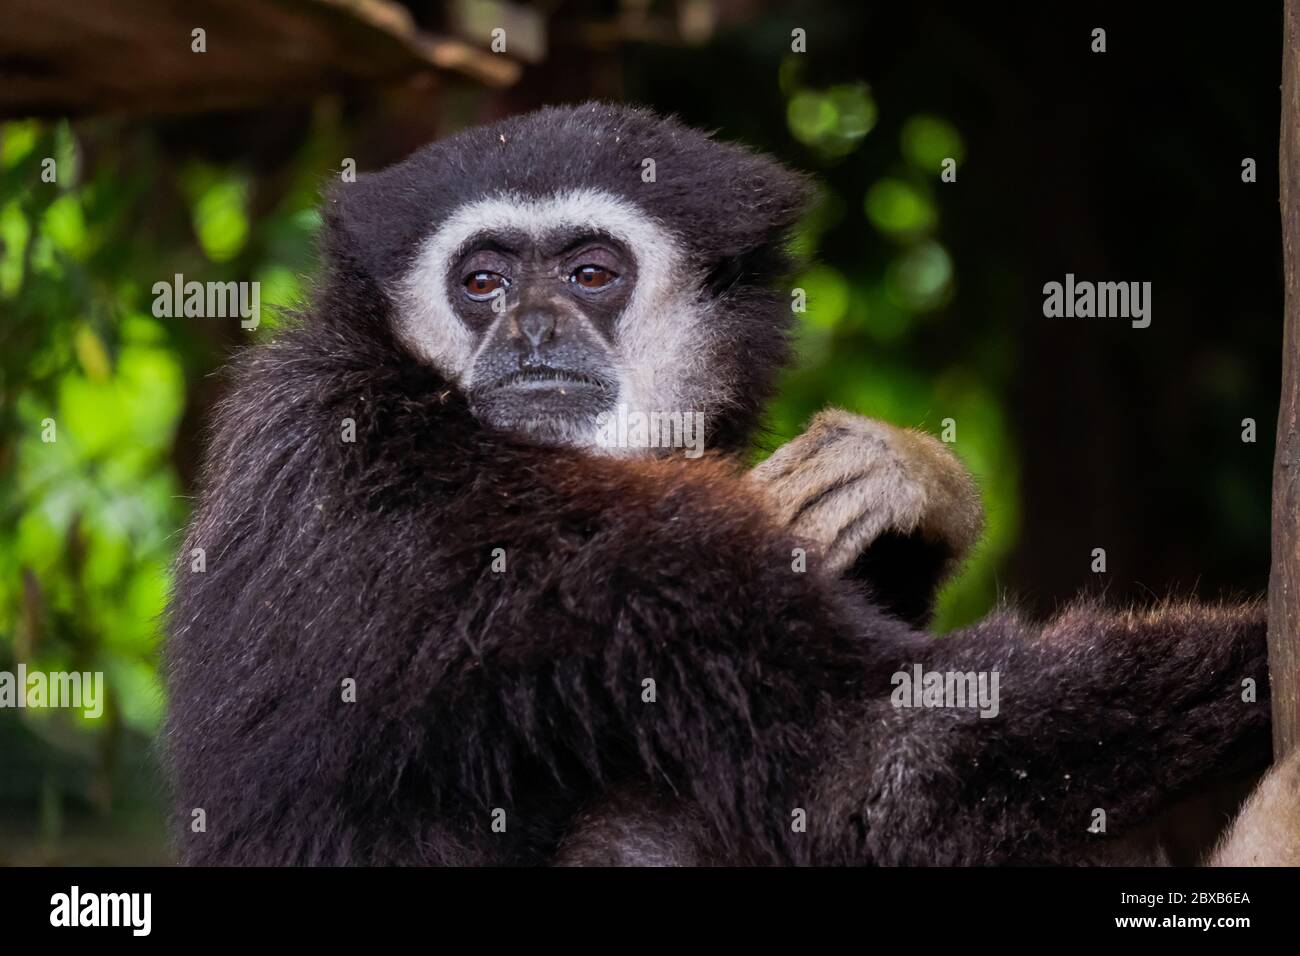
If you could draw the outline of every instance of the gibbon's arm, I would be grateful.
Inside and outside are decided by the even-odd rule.
[[[791,860],[788,821],[816,756],[819,713],[885,680],[870,675],[873,646],[907,630],[818,573],[794,573],[790,549],[726,462],[626,462],[516,444],[475,424],[458,395],[393,350],[291,332],[244,361],[233,396],[221,408],[202,497],[177,570],[167,653],[171,706],[166,732],[185,861],[197,863],[522,862],[546,860],[578,807],[609,781],[638,776],[692,801],[723,836],[761,860]]]
[[[749,472],[748,479],[760,489],[778,525],[812,546],[812,559],[828,573],[863,583],[874,604],[920,627],[928,623],[940,585],[955,572],[977,541],[983,524],[983,510],[973,477],[951,451],[935,437],[836,409],[818,412],[806,430]]]
[[[920,627],[927,624],[938,588],[968,554],[984,521],[975,482],[955,455],[933,437],[832,408],[817,414],[803,432],[745,475],[776,524],[806,548],[808,561],[824,573],[862,583],[874,604]],[[719,856],[705,818],[687,801],[657,792],[640,780],[610,788],[583,810],[566,833],[553,863],[566,866],[615,865],[692,865],[744,861]]]
[[[827,711],[818,732],[825,758],[802,793],[809,821],[797,858],[822,865],[1138,864],[1163,862],[1147,831],[1161,811],[1186,797],[1263,768],[1269,760],[1269,719],[1263,607],[1170,606],[1142,614],[1115,614],[1080,605],[1046,625],[1027,625],[1004,613],[961,633],[889,645],[895,657],[883,684],[875,667],[856,705]],[[716,828],[692,807],[634,785],[618,791],[582,811],[556,857],[561,865],[683,865],[745,862],[718,844]],[[1299,818],[1300,797],[1286,798],[1284,766],[1249,803],[1218,855],[1219,865],[1257,855],[1279,827]],[[996,713],[982,719],[976,694],[970,707],[927,706],[922,694],[919,707],[895,707],[899,673],[914,679],[917,665],[926,673],[998,676]],[[1242,700],[1247,678],[1256,682],[1256,701]],[[1290,858],[1279,849],[1269,859]]]
[[[894,707],[888,696],[900,686],[867,690],[868,701],[855,716],[836,718],[831,763],[822,768],[818,802],[823,825],[813,828],[816,858],[889,864],[1093,863],[1121,860],[1122,842],[1163,808],[1190,794],[1268,765],[1270,719],[1263,605],[1213,607],[1175,603],[1143,613],[1114,613],[1081,604],[1045,625],[1030,626],[1002,613],[969,629],[927,642],[921,660],[897,660],[898,669],[1000,675],[996,717],[980,718],[977,708]]]
[[[1086,735],[1087,719],[1094,719],[1107,746],[1083,745],[1080,751],[1102,769],[1128,746],[1105,725],[1111,713],[1141,715],[1150,729],[1171,728],[1163,743],[1176,746],[1183,761],[1193,753],[1178,744],[1178,719],[1199,739],[1221,724],[1224,734],[1203,741],[1206,777],[1189,782],[1148,772],[1137,758],[1123,768],[1147,777],[1152,789],[1116,787],[1096,794],[1120,814],[1104,830],[1090,815],[1086,851],[1101,859],[1132,860],[1138,840],[1131,837],[1121,849],[1105,833],[1133,833],[1132,819],[1151,821],[1152,809],[1174,803],[1181,791],[1202,792],[1207,784],[1231,777],[1235,742],[1246,737],[1254,746],[1239,754],[1243,771],[1254,771],[1265,764],[1267,690],[1262,656],[1263,610],[1258,606],[1215,609],[1184,604],[1131,616],[1080,606],[1043,628],[1028,627],[1008,616],[930,649],[927,659],[951,652],[958,663],[990,657],[1013,668],[1000,674],[1001,689],[1018,690],[1009,680],[1085,668],[1055,693],[1047,676],[1046,689],[1060,699],[1017,704],[1011,717],[1023,723],[1048,717]],[[973,480],[956,457],[935,438],[837,410],[817,414],[807,430],[749,473],[771,503],[779,524],[813,545],[824,569],[866,582],[874,602],[919,626],[925,623],[939,583],[958,566],[978,536],[983,517]],[[1261,683],[1262,704],[1243,701],[1245,676],[1227,688],[1231,693],[1204,702],[1195,697],[1216,663],[1229,670],[1242,659],[1215,657],[1213,651],[1233,653],[1250,648],[1243,673]],[[1236,855],[1267,819],[1297,816],[1262,810],[1267,794],[1283,789],[1276,782],[1262,787],[1220,855]],[[1024,812],[1007,814],[1009,834],[986,831],[976,838],[994,837],[971,852],[997,854],[1002,844],[1029,858],[1039,851],[1019,848],[1035,839]],[[566,840],[567,856],[599,857],[609,846],[610,827],[590,810],[583,822],[588,830]],[[970,752],[1002,746],[1000,723],[968,725]],[[1195,707],[1162,693],[1160,687],[1188,684]],[[1123,700],[1130,680],[1137,694],[1149,693],[1146,708]],[[636,792],[613,803],[620,813],[636,807]],[[1151,736],[1147,751],[1155,760],[1162,739],[1157,732]],[[1153,661],[1149,644],[1170,649],[1169,655]],[[947,806],[940,803],[934,829],[942,829]],[[1204,660],[1186,660],[1209,644],[1213,650]],[[859,765],[844,768],[845,780],[861,777]],[[1043,804],[1044,793],[1030,784],[1022,788]],[[678,857],[701,856],[699,849],[679,850]],[[1058,849],[1062,841],[1045,839],[1043,845]],[[1029,757],[1016,738],[1016,756]],[[992,798],[981,792],[978,797],[986,809]],[[1043,670],[1035,652],[1050,658]],[[1016,735],[1032,739],[1032,726]],[[1067,759],[1054,749],[1048,760]],[[1134,668],[1127,677],[1116,669]]]
[[[814,544],[827,570],[865,579],[876,602],[917,625],[923,624],[943,575],[952,571],[972,546],[982,524],[978,493],[970,476],[951,452],[933,437],[831,409],[816,416],[807,431],[777,451],[749,474],[767,496],[781,525]],[[1119,615],[1081,606],[1043,628],[1028,627],[1007,616],[926,651],[927,660],[951,653],[957,663],[944,667],[966,673],[966,660],[992,659],[984,673],[1005,665],[1013,668],[1000,675],[1001,689],[1017,690],[1006,681],[1055,673],[1063,675],[1059,699],[1018,704],[1010,717],[1025,723],[1049,717],[1086,734],[1086,724],[1070,712],[1092,715],[1108,744],[1096,765],[1104,767],[1118,746],[1106,725],[1108,711],[1153,716],[1152,730],[1182,718],[1202,736],[1219,721],[1225,734],[1207,743],[1216,747],[1206,768],[1229,777],[1231,744],[1254,726],[1254,760],[1243,754],[1242,769],[1255,770],[1266,760],[1257,718],[1268,710],[1266,686],[1263,705],[1242,702],[1239,693],[1188,709],[1172,698],[1168,712],[1125,702],[1125,684],[1132,679],[1153,705],[1166,703],[1162,680],[1179,680],[1171,671],[1186,665],[1176,650],[1210,644],[1225,627],[1262,635],[1263,616],[1261,607],[1212,609],[1190,605],[1136,615]],[[1158,771],[1149,776],[1156,795],[1118,787],[1103,794],[1121,814],[1104,832],[1131,831],[1134,816],[1146,822],[1152,814],[1139,801],[1148,799],[1152,807],[1171,804],[1182,789],[1200,790],[1172,776],[1162,781]],[[995,838],[971,851],[976,855],[1035,839],[1023,813],[1008,813],[1010,835],[984,831],[976,839]],[[1002,745],[1000,723],[966,725],[971,754]],[[1263,676],[1258,642],[1247,668],[1257,681]],[[1148,642],[1171,649],[1170,655],[1152,665]],[[1207,672],[1189,671],[1184,678],[1191,687],[1203,686]],[[1230,651],[1243,645],[1229,638],[1215,649]],[[1092,838],[1105,857],[1114,843]],[[844,769],[846,781],[861,775],[859,765]],[[940,804],[934,829],[942,828],[946,805]],[[1130,678],[1117,673],[1115,667],[1141,669]],[[1071,666],[1085,668],[1078,677],[1063,678]],[[1026,787],[1041,804],[1045,794],[1031,785]],[[1033,726],[1018,731],[1018,737],[1033,739]],[[1015,756],[1029,756],[1017,738]],[[1095,756],[1096,745],[1082,747],[1084,756]],[[1178,741],[1176,726],[1164,741]],[[981,792],[978,799],[987,807],[991,797]],[[1200,664],[1214,666],[1213,653]],[[1138,761],[1127,767],[1146,773]],[[915,744],[902,735],[904,749]]]

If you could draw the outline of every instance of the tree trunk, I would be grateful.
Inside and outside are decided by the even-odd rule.
[[[1296,45],[1300,42],[1300,0],[1286,0],[1284,16],[1279,179],[1283,238],[1285,299],[1282,385],[1275,453],[1272,525],[1272,562],[1269,592],[1269,651],[1275,756],[1279,759],[1300,744],[1300,247],[1300,191],[1291,187],[1300,180],[1300,76]]]

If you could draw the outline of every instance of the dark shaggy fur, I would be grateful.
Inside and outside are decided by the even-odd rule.
[[[643,204],[719,270],[738,263],[725,282],[744,388],[729,434],[745,435],[783,357],[788,305],[765,284],[805,191],[802,183],[766,160],[639,111],[591,106],[534,114],[460,136],[336,195],[329,217],[326,272],[312,315],[238,363],[233,390],[219,411],[201,498],[177,572],[167,652],[171,706],[166,730],[183,858],[188,863],[539,863],[551,860],[580,813],[613,787],[641,786],[689,815],[661,829],[669,843],[691,828],[692,862],[906,863],[1068,862],[1091,858],[1180,796],[1269,759],[1263,610],[1173,607],[1142,617],[1079,607],[1042,628],[999,615],[963,632],[935,639],[868,603],[853,583],[790,570],[790,551],[727,459],[620,461],[528,445],[481,427],[455,388],[396,341],[381,286],[421,237],[459,203],[494,189],[532,193],[595,183]],[[982,721],[970,710],[894,710],[889,676],[918,662],[935,669],[1001,670],[1001,716]],[[647,194],[634,185],[644,156],[657,158],[660,184]],[[1108,837],[1087,833],[1093,807],[1108,811]],[[1243,704],[1239,684],[1250,676],[1262,687],[1259,703]],[[187,554],[201,546],[207,571],[191,573]],[[356,420],[357,442],[340,441],[343,418]],[[795,809],[808,810],[806,834],[789,826]],[[506,549],[506,572],[490,570],[495,547]],[[192,809],[206,811],[206,832],[191,831]],[[657,702],[642,702],[643,679],[655,679]],[[506,810],[506,832],[492,831],[493,808]],[[357,702],[343,702],[343,679],[356,680]]]

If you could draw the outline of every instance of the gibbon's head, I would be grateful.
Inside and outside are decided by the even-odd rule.
[[[711,448],[735,446],[749,433],[788,354],[790,292],[774,285],[789,270],[783,247],[811,192],[805,180],[765,157],[640,109],[600,104],[542,110],[470,130],[423,148],[398,165],[336,186],[327,204],[325,250],[334,288],[349,284],[348,298],[386,321],[400,346],[463,392],[474,415],[484,423],[547,444],[595,447],[601,423],[622,410],[650,415],[699,413]]]

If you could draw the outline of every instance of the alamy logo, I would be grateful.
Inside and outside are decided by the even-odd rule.
[[[1151,282],[1108,282],[1076,281],[1073,273],[1067,273],[1064,283],[1052,281],[1043,286],[1044,301],[1043,310],[1044,317],[1089,318],[1094,317],[1101,318],[1114,317],[1129,318],[1133,328],[1147,328],[1151,323]]]
[[[97,718],[103,714],[104,698],[103,690],[104,678],[103,672],[54,672],[28,671],[26,665],[19,663],[16,672],[0,671],[0,708],[57,708],[80,709],[87,718]]]
[[[1000,675],[998,671],[986,672],[927,671],[919,664],[915,664],[911,671],[898,671],[891,676],[891,684],[897,685],[891,695],[891,704],[897,708],[979,708],[980,718],[995,718],[1000,711],[999,696]]]
[[[157,318],[177,318],[181,317],[214,318],[240,317],[241,328],[256,329],[260,322],[260,282],[210,282],[185,281],[182,274],[175,274],[173,282],[160,281],[151,286],[154,297],[152,313]]]
[[[56,927],[130,927],[134,936],[148,936],[151,931],[151,893],[82,893],[77,885],[72,885],[69,893],[56,893],[51,898],[50,925]]]
[[[704,412],[674,411],[648,412],[630,411],[626,405],[619,405],[614,412],[606,411],[597,415],[597,445],[603,448],[686,448],[685,457],[694,459],[701,456],[704,449]]]

